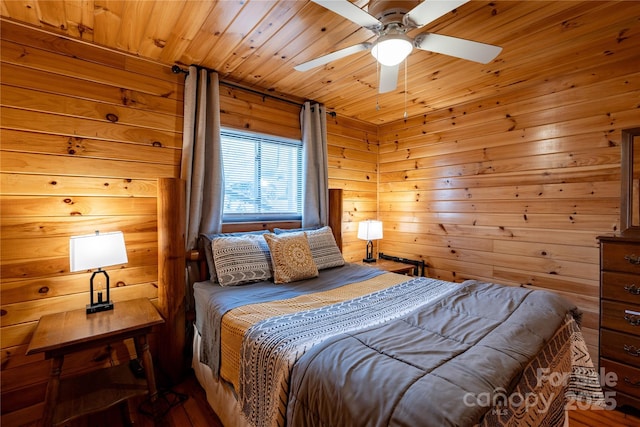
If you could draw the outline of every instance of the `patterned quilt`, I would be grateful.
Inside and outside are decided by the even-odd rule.
[[[220,374],[242,393],[241,368],[240,361],[246,356],[242,354],[243,344],[251,344],[255,347],[260,347],[265,339],[272,341],[277,340],[279,331],[287,331],[286,342],[294,342],[299,346],[306,348],[322,341],[333,334],[361,328],[373,319],[376,313],[362,313],[363,306],[368,312],[374,307],[372,301],[385,301],[385,297],[404,288],[405,276],[390,274],[382,274],[375,277],[325,291],[306,294],[286,299],[254,304],[248,304],[231,310],[224,316],[221,327],[221,361]],[[336,313],[346,313],[352,317],[347,321],[339,321]],[[248,336],[248,332],[256,336],[255,340]],[[244,379],[251,380],[251,375],[244,375]],[[390,312],[388,308],[383,308],[384,313]],[[303,329],[298,332],[297,327]],[[403,312],[399,309],[398,315]]]

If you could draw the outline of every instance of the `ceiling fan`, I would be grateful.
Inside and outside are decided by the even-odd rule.
[[[313,2],[375,33],[378,37],[373,43],[367,42],[348,47],[298,65],[294,69],[298,71],[306,71],[353,54],[370,49],[372,54],[380,64],[380,72],[379,93],[389,92],[396,88],[400,63],[412,52],[413,48],[452,56],[481,63],[487,63],[494,59],[501,51],[501,47],[454,37],[431,33],[423,33],[412,39],[406,33],[412,29],[421,28],[470,0],[426,0],[421,2],[414,0],[405,1],[371,0],[367,12],[348,0],[310,0]]]

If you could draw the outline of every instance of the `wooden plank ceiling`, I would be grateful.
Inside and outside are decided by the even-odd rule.
[[[324,103],[330,111],[378,124],[402,119],[405,113],[410,117],[507,92],[515,84],[529,84],[533,87],[551,74],[557,76],[572,70],[572,62],[587,55],[606,55],[602,47],[603,37],[616,39],[623,50],[625,35],[610,30],[617,17],[605,12],[597,21],[583,19],[599,9],[611,11],[612,2],[584,1],[471,1],[422,28],[409,33],[413,37],[419,33],[430,32],[470,39],[503,47],[501,54],[493,61],[485,65],[443,55],[416,50],[409,56],[405,91],[405,72],[401,69],[397,90],[378,96],[376,63],[370,53],[365,51],[306,72],[294,71],[294,66],[330,52],[362,42],[375,40],[374,34],[312,2],[280,0],[173,1],[161,0],[128,1],[123,0],[2,0],[0,13],[7,19],[170,65],[196,64],[218,71],[223,80],[296,101],[311,99]],[[640,16],[640,1],[620,2],[628,19]],[[369,1],[359,0],[355,3],[366,10]]]

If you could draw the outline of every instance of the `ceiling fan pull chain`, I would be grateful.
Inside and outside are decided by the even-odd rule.
[[[407,110],[407,90],[408,84],[407,80],[408,56],[404,61],[404,117],[405,121],[408,117]]]
[[[377,81],[379,86],[380,84],[380,64],[377,60],[376,63],[376,83]],[[379,99],[379,95],[380,91],[378,89],[376,92],[376,111],[378,111],[380,110]]]

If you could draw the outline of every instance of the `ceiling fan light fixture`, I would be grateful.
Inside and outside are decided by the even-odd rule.
[[[400,64],[411,52],[413,48],[413,44],[411,39],[403,33],[393,33],[380,36],[371,49],[371,53],[377,61],[386,66],[394,66]]]

